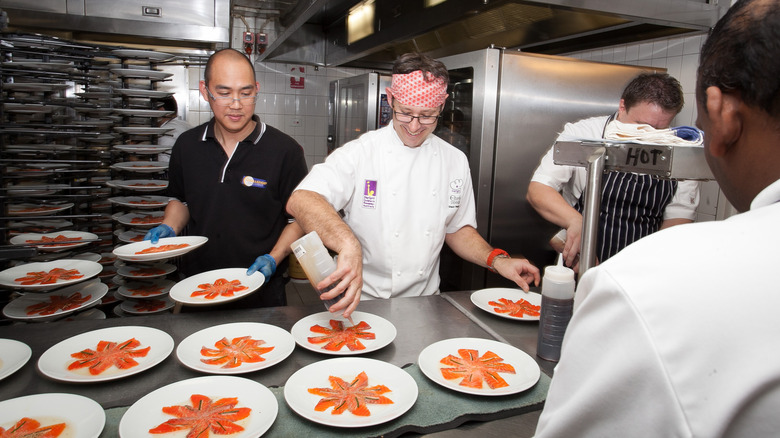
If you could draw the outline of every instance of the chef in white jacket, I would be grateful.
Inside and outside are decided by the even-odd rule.
[[[776,249],[780,246],[780,237],[776,231],[780,218],[780,4],[777,0],[739,0],[718,23],[702,49],[697,84],[697,124],[704,132],[704,154],[727,199],[742,213],[721,221],[682,225],[655,233],[633,244],[584,275],[576,293],[574,313],[563,341],[562,350],[535,437],[777,437],[780,433],[780,348],[776,347],[780,324]]]
[[[367,133],[333,152],[324,163],[316,165],[291,196],[287,208],[306,232],[316,230],[327,247],[338,253],[338,269],[319,285],[320,289],[338,281],[337,287],[322,295],[322,299],[332,299],[344,291],[346,296],[330,308],[331,312],[342,310],[347,317],[356,307],[361,297],[382,298],[438,294],[439,280],[439,254],[445,241],[459,257],[495,271],[527,290],[530,283],[539,284],[539,270],[525,259],[510,258],[505,251],[493,248],[477,233],[472,183],[467,158],[461,151],[432,134],[435,129],[447,96],[448,73],[443,63],[416,53],[403,55],[395,62],[391,87],[387,89],[387,101],[393,112],[393,120],[387,127]],[[337,212],[343,211],[343,219]]]

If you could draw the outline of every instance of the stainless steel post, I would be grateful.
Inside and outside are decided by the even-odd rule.
[[[596,248],[601,195],[601,185],[606,158],[606,147],[599,147],[588,157],[587,174],[587,181],[583,214],[583,221],[580,254],[579,271],[580,278],[588,269],[595,265],[596,261]]]

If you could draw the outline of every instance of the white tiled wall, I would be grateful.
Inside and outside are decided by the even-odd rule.
[[[324,160],[326,154],[328,86],[331,80],[354,76],[364,73],[366,70],[350,68],[318,68],[294,64],[266,63],[255,63],[256,76],[260,86],[260,92],[255,111],[264,122],[279,129],[291,136],[303,146],[309,167]],[[203,68],[189,67],[190,106],[189,121],[193,126],[207,121],[212,117],[208,104],[199,94],[198,85],[203,76]],[[291,78],[298,80],[303,77],[304,89],[291,89]],[[305,69],[302,74],[300,68]]]
[[[696,118],[696,109],[695,92],[696,74],[701,46],[706,38],[705,32],[686,36],[668,38],[629,44],[624,44],[593,50],[569,53],[563,55],[581,59],[620,64],[649,66],[666,68],[668,73],[679,80],[684,91],[685,106],[673,122],[673,126],[686,125],[694,126]],[[719,187],[715,180],[701,183],[701,197],[696,221],[707,221],[728,216],[727,212],[732,208],[720,193]],[[718,216],[719,200],[721,212]]]

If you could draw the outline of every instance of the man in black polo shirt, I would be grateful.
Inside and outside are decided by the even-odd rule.
[[[150,230],[145,239],[155,242],[160,238],[182,234],[206,236],[210,239],[204,246],[183,256],[180,268],[185,277],[214,269],[249,266],[249,273],[260,270],[270,280],[258,291],[234,304],[241,307],[262,307],[286,305],[284,282],[278,271],[283,273],[291,243],[304,233],[285,211],[285,205],[292,191],[308,172],[301,146],[289,136],[261,121],[253,112],[259,88],[251,62],[241,53],[232,49],[223,49],[213,54],[207,62],[204,77],[200,84],[201,96],[208,101],[214,116],[210,121],[180,135],[171,152],[168,193],[171,199],[165,211],[163,224]]]

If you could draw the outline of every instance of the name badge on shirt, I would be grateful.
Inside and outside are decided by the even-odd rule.
[[[456,179],[451,181],[449,185],[449,197],[448,208],[458,208],[460,205],[463,185],[464,183],[462,179]]]
[[[365,180],[362,207],[365,208],[375,209],[376,207],[377,197],[376,193],[377,189],[377,180]]]
[[[265,188],[267,185],[267,181],[262,179],[251,177],[253,176],[244,176],[242,179],[243,186],[244,185],[248,187],[254,187]]]

